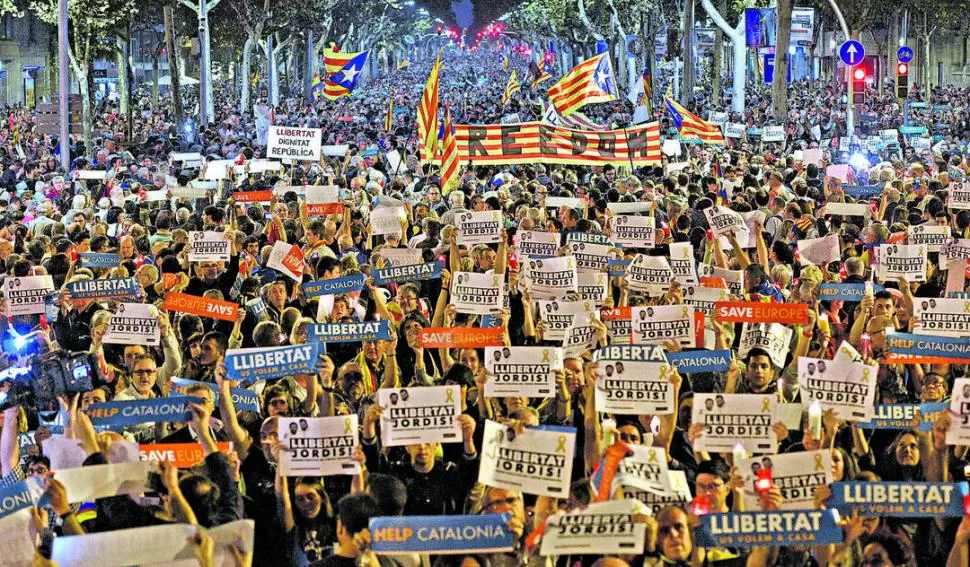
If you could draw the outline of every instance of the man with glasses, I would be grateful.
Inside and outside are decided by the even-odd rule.
[[[147,354],[143,354],[134,358],[131,368],[131,378],[129,386],[115,397],[115,401],[144,400],[157,397],[155,389],[158,372],[157,364],[151,356]]]
[[[203,399],[201,406],[211,415],[215,408],[215,391],[205,384],[192,384],[186,388],[185,395]],[[195,432],[187,423],[173,425],[180,428],[161,439],[160,443],[198,443],[199,439]],[[218,442],[229,441],[228,433],[224,432],[221,420],[209,417],[210,433],[213,439]]]
[[[526,514],[523,496],[521,492],[495,487],[485,487],[480,503],[480,514],[509,514],[508,527],[515,536],[515,550],[505,554],[496,554],[491,557],[498,560],[498,565],[525,565],[527,557],[523,543],[523,538],[526,533]]]
[[[728,506],[727,500],[731,490],[731,475],[727,465],[722,461],[703,461],[698,467],[695,484],[696,490],[695,497],[705,497],[710,504],[710,512],[715,513],[726,513],[732,511]],[[743,511],[741,488],[737,489],[734,494],[733,503],[734,511]]]

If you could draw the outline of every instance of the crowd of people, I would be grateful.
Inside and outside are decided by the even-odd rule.
[[[745,115],[725,115],[749,129],[723,146],[690,144],[651,167],[463,164],[459,186],[443,189],[438,166],[418,160],[415,112],[431,62],[419,62],[363,84],[346,101],[313,103],[297,96],[243,115],[219,92],[215,122],[187,135],[165,100],[127,126],[127,116],[103,100],[95,114],[93,149],[72,140],[72,171],[60,170],[55,138],[39,134],[28,109],[12,110],[0,135],[0,256],[4,397],[0,449],[3,494],[40,491],[28,507],[0,506],[0,549],[28,551],[32,565],[83,564],[94,548],[110,566],[148,562],[137,530],[188,523],[183,558],[210,565],[652,566],[967,565],[970,521],[951,514],[841,514],[837,541],[751,545],[702,543],[703,516],[762,511],[835,509],[833,483],[959,483],[970,473],[966,448],[949,439],[966,415],[907,416],[903,426],[880,428],[831,404],[815,414],[816,371],[878,367],[868,406],[948,404],[967,367],[952,360],[900,360],[888,344],[894,332],[924,333],[930,299],[964,298],[966,257],[941,254],[939,245],[968,236],[970,214],[954,205],[954,188],[969,173],[967,89],[946,86],[913,95],[905,116],[898,99],[873,92],[860,113],[862,140],[839,144],[846,133],[838,83],[794,83],[784,142],[761,143],[761,128],[776,123],[764,91],[751,91]],[[508,72],[489,49],[446,52],[440,90],[458,123],[496,124],[513,112],[524,122],[542,118],[541,95],[524,88],[508,106],[500,103]],[[412,528],[428,517],[500,514],[513,542],[504,550],[382,554],[369,525],[374,518],[399,518]],[[562,467],[569,494],[516,487],[491,470],[494,426],[505,443],[549,431],[568,432],[573,460]],[[623,503],[620,520],[638,526],[637,552],[542,551],[563,516],[581,515],[604,502]],[[291,475],[289,442],[316,419],[355,417],[346,464],[353,474]],[[391,407],[441,385],[459,391],[450,442],[393,443]],[[784,408],[771,417],[771,450],[707,449],[713,428],[702,419],[748,395]],[[325,146],[346,146],[346,153],[258,172],[245,167],[265,158],[260,120],[322,130]],[[539,395],[487,395],[497,380],[493,365],[528,346],[558,352],[558,365],[542,359],[553,386]],[[648,372],[673,405],[638,415],[607,409],[608,383],[625,365]],[[240,378],[232,357],[323,342],[310,369],[266,380]],[[77,352],[93,388],[54,399],[37,388],[26,396],[23,382],[48,380],[34,369]],[[804,318],[781,324],[739,323],[714,316],[716,300],[804,306]],[[122,423],[104,418],[117,401],[143,408],[183,395],[192,397],[184,417]],[[698,313],[690,336],[638,336],[637,312],[647,324],[671,305]],[[543,259],[580,258],[576,242],[585,245],[573,289],[560,292],[538,285]],[[426,330],[496,329],[494,348],[428,343]],[[490,275],[500,303],[487,314],[475,310],[455,289],[478,274]],[[805,453],[826,463],[819,480],[800,487],[785,482],[784,462]],[[314,336],[319,325],[381,322],[388,333],[353,341]],[[888,245],[907,249],[925,231],[942,236],[905,263],[923,272],[889,275]],[[635,108],[622,99],[582,109],[605,128],[630,126]],[[470,243],[460,228],[467,213],[488,211],[502,220],[491,242]],[[642,448],[664,455],[661,477],[646,491],[630,471]],[[649,244],[616,244],[623,216],[653,217]],[[339,211],[308,214],[308,186],[337,186]],[[197,260],[196,234],[225,233],[228,258]],[[609,346],[657,345],[664,362],[617,358]],[[209,305],[236,304],[230,317],[200,315],[170,300],[188,296]],[[436,263],[429,276],[381,280],[388,267]],[[521,237],[552,234],[553,255],[529,258]],[[231,160],[242,169],[226,179],[205,180],[206,161]],[[676,366],[674,358],[721,353],[724,362],[709,368]],[[127,281],[124,294],[85,295],[97,280]],[[118,467],[150,457],[161,461],[144,480]],[[97,467],[109,488],[78,489],[84,467]],[[199,446],[197,460],[176,465],[163,448]],[[279,265],[281,243],[302,260],[295,275]],[[720,109],[699,94],[687,105],[709,119]],[[18,286],[47,277],[51,287],[25,299]],[[927,126],[928,145],[916,147],[903,125]],[[669,276],[646,284],[633,271],[646,264]],[[676,132],[659,99],[654,106],[666,137]],[[386,230],[386,212],[403,211],[399,230]],[[88,550],[83,543],[118,530],[132,541],[101,539]],[[27,564],[12,550],[2,564]],[[308,293],[332,280],[336,292]],[[198,152],[202,163],[171,155]],[[684,253],[687,272],[671,269]],[[383,123],[393,99],[392,129]],[[564,323],[556,311],[577,315]]]

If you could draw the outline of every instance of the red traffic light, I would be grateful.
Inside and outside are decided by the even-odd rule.
[[[904,63],[899,63],[897,66],[897,74],[900,75],[904,75],[908,74],[908,64]]]
[[[855,68],[853,71],[853,79],[859,81],[866,79],[866,73],[864,69],[860,68]]]

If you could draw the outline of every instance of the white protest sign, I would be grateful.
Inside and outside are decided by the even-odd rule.
[[[27,507],[6,516],[0,519],[0,557],[3,557],[3,564],[8,567],[35,567],[34,559],[36,548],[32,531],[33,520],[32,515],[33,508]]]
[[[519,258],[528,257],[532,258],[545,257],[551,257],[556,255],[559,247],[560,239],[560,233],[532,231],[518,231],[515,236],[515,242],[514,246],[516,253]]]
[[[227,179],[230,171],[234,168],[235,160],[211,160],[203,163],[200,177],[202,181],[215,181]],[[213,184],[213,186],[204,186],[209,190],[214,190],[218,187]],[[193,183],[194,187],[198,189],[203,188]]]
[[[684,471],[668,470],[668,482],[669,490],[664,494],[657,494],[651,491],[639,489],[621,482],[623,497],[636,499],[646,506],[648,512],[655,517],[662,509],[671,505],[685,506],[692,498],[690,486]]]
[[[561,298],[570,293],[576,293],[578,289],[578,272],[575,258],[571,256],[531,260],[524,263],[523,275],[528,270],[529,289],[533,297],[547,299]]]
[[[181,163],[187,168],[198,167],[203,159],[202,153],[196,152],[187,152],[187,153],[171,152],[168,160],[173,163]]]
[[[659,295],[668,288],[673,278],[673,272],[665,256],[654,256],[638,253],[627,267],[625,278],[631,290],[642,291],[655,296]]]
[[[245,163],[249,168],[249,172],[253,174],[271,172],[279,172],[283,170],[283,164],[279,161],[267,159],[253,159]]]
[[[91,180],[104,181],[107,177],[107,170],[77,170],[77,179],[82,180]]]
[[[765,142],[773,142],[784,141],[786,137],[785,131],[783,126],[764,126],[762,134],[762,140]]]
[[[483,315],[495,313],[501,310],[503,306],[503,281],[502,276],[498,275],[468,272],[458,272],[453,275],[452,282],[452,301],[459,313]]]
[[[519,433],[504,425],[487,419],[485,426],[480,461],[478,482],[493,487],[519,491],[530,494],[565,498],[570,492],[571,477],[575,447],[575,428],[552,426],[528,428]]]
[[[392,206],[394,207],[379,207],[370,212],[369,219],[369,223],[372,228],[373,235],[402,235],[402,223],[407,220],[407,213],[404,207]]]
[[[349,149],[349,144],[341,144],[339,145],[326,145],[322,146],[322,152],[324,156],[331,157],[344,157],[347,153]]]
[[[970,300],[945,298],[913,298],[915,324],[912,332],[919,334],[933,335],[951,337],[970,337]]]
[[[803,161],[806,166],[814,164],[819,167],[822,167],[823,155],[823,150],[818,148],[811,148],[803,151]]]
[[[572,325],[575,314],[590,314],[596,307],[592,301],[586,300],[575,301],[555,300],[546,301],[536,300],[538,320],[545,323],[545,329],[542,340],[549,341],[564,341],[567,329]]]
[[[911,245],[920,245],[925,246],[928,252],[939,252],[942,246],[951,240],[951,227],[947,226],[921,225],[907,227],[907,243]]]
[[[304,161],[319,161],[322,156],[322,130],[315,128],[308,129],[285,126],[270,125],[269,130],[268,143],[266,157],[271,158]]]
[[[950,428],[947,432],[945,441],[947,445],[970,445],[970,378],[959,378],[954,381],[950,406],[950,411],[953,417]]]
[[[108,329],[103,337],[103,343],[111,344],[157,346],[160,344],[160,330],[158,322],[158,311],[153,305],[136,303],[120,303],[109,321]]]
[[[578,277],[577,293],[580,301],[590,301],[597,308],[603,305],[608,293],[608,275],[600,272],[579,272]]]
[[[766,220],[766,216],[764,212],[759,210],[740,213],[745,223],[746,231],[735,231],[740,244],[744,249],[754,248],[758,245],[756,239],[759,235],[756,229],[757,226],[764,226]]]
[[[962,239],[954,238],[940,247],[940,265],[944,266],[955,260],[966,260],[970,259],[970,239]]]
[[[566,207],[582,209],[585,203],[584,199],[580,198],[547,196],[544,201],[544,206],[548,208],[555,208]]]
[[[8,276],[5,285],[6,314],[10,316],[40,314],[45,312],[45,298],[55,291],[52,276],[36,276],[14,277]]]
[[[199,564],[190,539],[194,538],[200,527],[187,524],[163,524],[154,526],[91,533],[81,536],[62,536],[54,539],[52,560],[62,567],[87,567],[94,565],[101,567],[126,567],[130,565],[163,565],[180,567]],[[236,544],[244,554],[253,552],[254,519],[235,521],[210,528],[206,530],[214,545],[214,556],[213,567],[229,567],[237,564],[235,558],[228,546]]]
[[[643,213],[648,213],[653,210],[654,204],[649,201],[635,201],[633,202],[612,202],[607,204],[607,209],[615,215],[621,215]]]
[[[637,415],[668,415],[674,411],[673,387],[668,380],[673,373],[670,364],[663,362],[617,361],[601,358],[596,369],[595,406],[597,411],[602,412]]]
[[[735,464],[744,481],[744,501],[746,510],[760,510],[758,493],[755,488],[755,483],[759,470],[768,469],[772,470],[772,483],[781,490],[781,510],[801,510],[814,509],[814,494],[817,487],[827,485],[833,482],[831,457],[831,451],[827,449],[816,451],[804,451],[744,459]]]
[[[608,262],[611,255],[611,251],[613,247],[605,244],[598,244],[586,242],[574,242],[569,245],[572,256],[575,258],[577,270],[582,271],[595,271],[606,272],[608,268]]]
[[[919,282],[926,281],[927,269],[927,252],[924,246],[914,245],[884,244],[877,247],[878,261],[877,276],[884,281],[895,280],[902,277],[911,282]]]
[[[355,475],[360,473],[360,464],[353,458],[358,446],[358,416],[354,414],[349,416],[284,418],[279,419],[279,436],[282,446],[279,464],[284,475],[289,476],[308,476]]]
[[[458,244],[468,246],[497,243],[501,240],[501,234],[503,227],[502,213],[498,211],[470,211],[457,214],[455,220],[458,231],[457,236]]]
[[[839,216],[844,216],[849,217],[856,216],[868,218],[872,214],[872,209],[868,203],[847,203],[829,202],[824,207],[824,215]]]
[[[298,283],[302,281],[302,277],[306,266],[302,251],[298,246],[289,244],[282,240],[278,240],[274,244],[266,267],[277,270],[286,275]]]
[[[786,357],[788,353],[793,330],[780,323],[747,323],[743,323],[739,348],[739,359],[745,359],[752,348],[759,348],[767,352],[774,365],[784,369]]]
[[[851,177],[850,166],[846,164],[836,164],[830,165],[826,168],[826,177],[834,177],[840,179],[845,184],[849,184],[851,181]],[[847,138],[843,137],[842,140],[848,142]]]
[[[563,346],[564,356],[569,357],[580,357],[584,353],[594,348],[597,340],[596,335],[596,327],[591,323],[590,319],[598,319],[598,312],[594,311],[590,313],[582,313],[574,315],[570,326],[566,329],[563,340]]]
[[[668,462],[664,448],[640,445],[630,445],[631,452],[624,458],[619,463],[613,483],[628,486],[662,495],[668,493],[670,489]]]
[[[681,146],[680,141],[676,139],[668,139],[663,140],[662,146],[661,150],[664,155],[669,156],[681,156],[683,152]]]
[[[714,288],[697,285],[687,285],[684,289],[684,302],[698,311],[703,311],[705,315],[709,315],[713,313],[715,308],[715,303],[719,301],[727,301],[729,298],[729,290],[721,288]]]
[[[873,417],[875,394],[877,387],[878,366],[871,366],[844,360],[836,361],[804,357],[798,358],[798,380],[801,387],[803,404],[808,405],[814,401],[818,401],[824,410],[832,409],[837,417],[846,421],[861,422],[869,422]]]
[[[695,331],[694,308],[688,305],[664,305],[662,306],[634,307],[632,311],[632,344],[661,344],[666,341],[676,341],[683,346],[695,346]]]
[[[725,137],[738,139],[739,138],[743,138],[746,130],[745,124],[741,123],[735,123],[727,122],[724,126],[724,133]]]
[[[643,248],[653,248],[655,244],[655,220],[653,216],[622,215],[612,218],[612,236],[615,243],[624,247]]]
[[[518,347],[485,347],[485,366],[486,370],[485,397],[527,397],[550,398],[556,395],[555,370],[563,369],[563,353],[561,348],[516,346]]]
[[[205,231],[189,231],[189,262],[229,262],[231,253],[231,235],[225,232]]]
[[[948,199],[947,204],[948,208],[955,210],[963,210],[970,209],[970,182],[950,182],[947,188],[948,194]]]
[[[673,278],[682,284],[698,283],[694,258],[694,252],[692,244],[688,242],[681,243],[670,243],[669,248],[670,253],[669,262]]]
[[[811,239],[802,239],[798,241],[798,248],[801,265],[813,265],[825,266],[831,262],[837,262],[841,260],[840,240],[838,235],[834,233],[821,238]]]
[[[731,270],[704,263],[698,264],[698,275],[702,277],[711,277],[724,279],[728,287],[728,291],[736,296],[741,297],[747,291],[744,287],[744,270]]]
[[[774,394],[767,395],[745,394],[695,394],[691,423],[704,424],[704,432],[693,445],[696,451],[731,452],[739,441],[750,454],[774,454],[777,450],[778,439],[772,428],[776,398]]]
[[[424,443],[453,443],[462,441],[461,429],[455,418],[461,414],[459,386],[432,386],[428,387],[382,389],[378,390],[378,399],[381,406],[385,409],[381,417],[382,445],[387,446],[397,446]]]
[[[57,478],[66,488],[68,500],[73,503],[90,501],[95,499],[129,494],[134,495],[142,494],[146,490],[149,472],[157,468],[154,463],[146,461],[137,461],[122,463],[96,465],[70,469],[62,469],[57,471]]]
[[[343,213],[343,204],[340,198],[338,186],[308,186],[305,188],[306,204],[306,214],[309,216],[320,216],[339,213]]]
[[[167,201],[169,197],[168,196],[168,189],[158,189],[160,190],[145,191],[144,196],[144,200],[147,202],[152,202]]]
[[[422,263],[423,259],[422,254],[420,249],[382,247],[377,253],[395,267],[414,265]]]
[[[737,232],[748,231],[743,218],[740,214],[727,207],[721,206],[712,206],[703,210],[713,232],[717,236],[725,235],[732,231]]]
[[[540,556],[623,554],[642,554],[645,544],[646,523],[636,521],[636,516],[643,513],[641,504],[637,500],[629,499],[594,503],[577,512],[560,512],[549,517],[543,535],[539,552]]]

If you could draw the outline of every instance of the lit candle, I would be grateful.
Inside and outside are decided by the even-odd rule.
[[[829,318],[828,313],[821,313],[818,317],[818,326],[822,333],[826,335],[830,335]]]
[[[698,517],[708,514],[711,510],[710,502],[706,497],[698,496],[691,501],[690,510],[691,515]]]
[[[963,501],[964,512],[966,516],[970,516],[970,494],[964,496]]]
[[[733,450],[733,463],[735,467],[739,466],[739,462],[747,458],[747,454],[743,444],[739,441],[735,446]]]
[[[809,428],[813,440],[817,441],[821,439],[822,433],[822,412],[821,405],[817,399],[810,404],[808,412],[809,414]]]
[[[762,468],[758,470],[756,482],[755,483],[755,489],[758,494],[765,494],[773,487],[773,478],[772,469],[768,468]]]
[[[655,415],[651,418],[650,425],[650,429],[653,435],[660,435],[661,421],[659,417]]]

